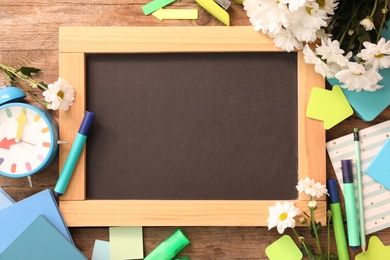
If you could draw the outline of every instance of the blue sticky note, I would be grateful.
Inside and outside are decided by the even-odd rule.
[[[352,107],[360,118],[365,121],[371,121],[375,119],[380,113],[390,105],[390,68],[379,70],[379,73],[383,78],[378,84],[385,87],[380,89],[373,92],[365,91],[363,90],[359,92],[343,89],[344,94]],[[382,31],[381,36],[388,40],[390,39],[390,30],[386,30],[385,27]],[[332,78],[327,80],[332,86],[337,85],[344,85],[336,79]],[[387,26],[390,26],[390,22],[387,22]]]
[[[390,140],[385,143],[385,144],[380,151],[373,160],[366,170],[366,173],[389,190],[390,190],[390,159],[389,161],[390,155]]]
[[[91,260],[110,260],[110,244],[108,241],[96,240],[95,241],[95,242]]]

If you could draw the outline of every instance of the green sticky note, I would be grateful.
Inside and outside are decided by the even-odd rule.
[[[309,102],[306,113],[307,117],[319,120],[324,121],[324,128],[328,130],[353,114],[353,111],[340,86],[335,85],[331,91],[324,89],[316,87],[312,89]]]
[[[265,249],[266,254],[270,260],[301,260],[303,256],[302,252],[300,250],[293,240],[289,235],[284,235],[269,246]]]
[[[369,240],[368,248],[365,253],[361,253],[357,255],[356,254],[355,260],[385,260],[389,259],[390,253],[390,246],[385,246],[377,236],[371,236]]]
[[[154,1],[150,2],[142,7],[142,9],[145,15],[148,15],[165,6],[175,1],[176,0],[152,0]]]
[[[144,259],[143,246],[143,238],[142,227],[109,227],[110,251],[110,260],[136,259]]]

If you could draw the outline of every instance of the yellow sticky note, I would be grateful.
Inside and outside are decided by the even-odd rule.
[[[301,260],[303,256],[302,252],[300,250],[293,240],[289,235],[284,235],[269,246],[267,247],[265,252],[266,252],[267,257],[271,260]]]
[[[230,19],[229,14],[214,1],[212,0],[195,0],[195,1],[211,14],[219,20],[226,25],[230,26]]]
[[[160,20],[173,19],[198,19],[198,10],[196,9],[163,9],[161,8],[151,14]]]
[[[331,91],[326,89],[318,88],[313,88],[311,94],[309,102],[306,113],[307,117],[319,120],[324,121],[324,128],[328,130],[353,114],[353,111],[350,105],[343,92],[339,86],[335,85]]]
[[[385,246],[377,236],[371,236],[369,240],[368,248],[365,253],[361,253],[357,255],[356,254],[355,260],[388,260],[390,257],[390,246]]]
[[[143,238],[142,227],[137,226],[135,227],[109,227],[110,251],[110,260],[136,259],[144,259],[143,248]]]

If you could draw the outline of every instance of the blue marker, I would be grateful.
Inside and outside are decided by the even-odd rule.
[[[86,111],[80,127],[67,158],[58,180],[54,189],[54,193],[56,196],[60,196],[64,194],[68,185],[83,148],[85,143],[93,121],[96,114]]]

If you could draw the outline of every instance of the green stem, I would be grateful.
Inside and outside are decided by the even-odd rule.
[[[33,85],[38,86],[43,89],[46,90],[48,90],[48,88],[44,85],[38,82],[16,70],[17,69],[1,64],[0,63],[0,67],[6,71],[10,73],[16,77],[22,80],[30,83],[30,85]]]
[[[375,13],[376,13],[376,9],[378,4],[378,0],[375,0],[374,6],[370,15],[370,16],[372,19]]]
[[[19,83],[18,85],[22,88],[23,88],[24,91],[28,93],[41,105],[42,105],[43,108],[47,109],[47,104],[46,102],[42,102],[37,96],[37,95],[33,93],[29,90],[24,87],[23,85],[18,82]]]
[[[311,226],[314,232],[315,236],[316,243],[319,253],[320,256],[324,255],[323,254],[319,239],[318,233],[317,230],[317,226],[315,220],[314,211],[315,211],[314,209],[310,209],[311,219]],[[310,200],[311,202],[312,198],[310,195]]]
[[[376,42],[377,44],[379,41],[381,36],[381,32],[385,23],[386,19],[387,11],[388,13],[387,1],[385,1],[385,6],[381,9],[385,10],[385,13],[382,13],[382,16],[380,26],[378,30]]]
[[[311,257],[312,255],[310,251],[309,251],[305,242],[306,241],[301,240],[299,235],[295,229],[296,228],[291,228],[296,236],[297,236],[298,239],[302,244],[308,256]]]
[[[328,214],[327,223],[327,244],[328,242],[327,246],[328,252],[327,256],[328,260],[330,260],[330,226],[331,214]]]

